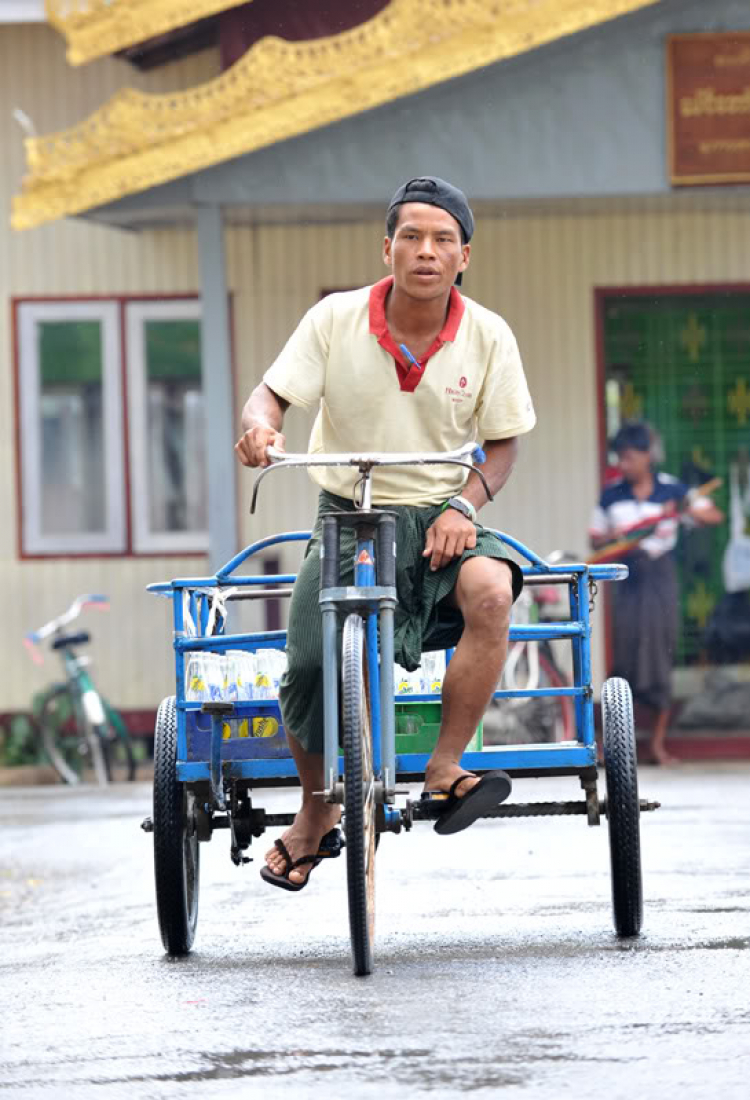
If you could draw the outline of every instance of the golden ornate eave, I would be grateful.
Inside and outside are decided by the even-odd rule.
[[[243,3],[248,0],[44,0],[48,21],[65,37],[67,44],[67,58],[71,65],[79,65],[95,58],[107,55]]]
[[[512,56],[658,2],[654,0],[394,0],[369,22],[336,36],[297,44],[269,36],[256,43],[234,66],[210,82],[181,93],[149,95],[124,88],[84,122],[61,133],[25,139],[28,169],[21,191],[13,200],[12,226],[20,230],[113,201],[312,130]]]

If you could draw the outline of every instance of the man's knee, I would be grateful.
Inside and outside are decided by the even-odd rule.
[[[513,586],[511,569],[505,563],[488,559],[483,559],[483,568],[473,570],[461,578],[457,594],[459,606],[467,628],[501,636],[507,634],[513,600]]]

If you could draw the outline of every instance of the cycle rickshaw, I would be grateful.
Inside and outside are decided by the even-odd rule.
[[[259,804],[264,787],[295,784],[297,771],[286,747],[278,701],[272,698],[244,698],[226,671],[229,654],[254,654],[256,660],[285,643],[284,630],[227,634],[227,605],[232,601],[280,596],[278,585],[292,585],[296,576],[239,574],[240,568],[270,546],[309,539],[310,531],[281,534],[252,543],[211,577],[181,578],[149,586],[149,591],[171,599],[173,608],[176,693],[162,702],[156,721],[153,817],[142,824],[153,833],[158,920],[164,949],[172,956],[186,955],[192,947],[198,916],[200,848],[218,830],[228,830],[233,863],[249,862],[242,853],[268,828],[292,823],[294,814],[270,814]],[[422,779],[430,751],[397,735],[394,692],[395,516],[371,505],[371,478],[377,466],[449,463],[476,469],[471,460],[483,461],[482,450],[471,444],[448,454],[290,455],[269,451],[272,462],[255,480],[252,511],[262,479],[274,469],[318,465],[350,466],[359,472],[355,512],[330,515],[323,519],[320,604],[323,626],[325,800],[343,805],[349,922],[354,973],[361,976],[372,971],[376,850],[382,833],[407,833],[417,822],[439,818],[438,800],[404,798],[397,784]],[[572,648],[572,685],[496,692],[497,696],[558,694],[570,696],[575,714],[575,736],[569,740],[468,750],[461,765],[477,774],[500,768],[512,777],[570,776],[578,780],[584,796],[574,800],[499,804],[486,815],[493,818],[580,814],[592,827],[608,820],[614,926],[619,937],[637,936],[642,920],[640,813],[658,806],[639,799],[632,701],[627,682],[612,678],[603,684],[601,698],[606,795],[599,796],[590,646],[590,603],[597,582],[626,578],[626,565],[549,564],[511,536],[496,532],[524,561],[524,583],[567,586],[570,612],[568,620],[511,626],[510,640],[566,639]],[[186,665],[204,655],[224,656],[224,673],[211,697],[191,698],[186,688]],[[340,584],[339,534],[343,525],[354,528],[356,540],[354,585]],[[440,699],[427,693],[411,697],[410,703],[436,704]],[[343,621],[342,653],[337,652],[340,617]]]

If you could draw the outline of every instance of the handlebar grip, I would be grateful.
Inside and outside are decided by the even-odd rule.
[[[472,457],[473,461],[479,465],[483,465],[486,461],[486,454],[480,446],[476,446],[472,453]]]
[[[335,517],[326,514],[322,521],[322,551],[320,580],[322,589],[335,587],[339,584],[340,572],[340,548],[338,523]]]
[[[380,521],[377,534],[377,583],[385,587],[396,587],[396,520],[394,516],[383,516]]]

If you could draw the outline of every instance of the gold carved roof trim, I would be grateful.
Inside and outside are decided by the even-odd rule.
[[[71,65],[79,65],[95,58],[108,55],[135,44],[243,3],[248,0],[44,0],[48,21],[65,37],[67,44],[67,58]]]
[[[296,44],[273,37],[263,38],[222,75],[189,91],[152,96],[130,89],[120,91],[84,122],[60,133],[25,139],[29,173],[13,202],[12,225],[19,230],[108,203],[348,117],[657,2],[651,0],[394,0],[369,22],[336,36]]]

